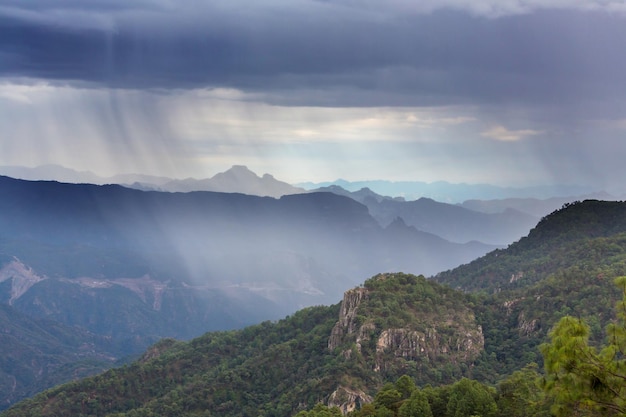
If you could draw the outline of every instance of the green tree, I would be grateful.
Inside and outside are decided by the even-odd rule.
[[[447,406],[447,416],[452,417],[468,417],[472,416],[491,417],[495,417],[497,412],[497,406],[494,397],[495,392],[486,386],[476,381],[463,378],[452,386],[449,399]]]
[[[376,408],[376,410],[375,417],[395,417],[395,413],[391,410],[386,407],[381,405]]]
[[[412,393],[409,399],[404,402],[400,407],[398,411],[398,417],[432,417],[433,415],[426,394],[416,388]]]
[[[421,390],[427,397],[433,415],[438,417],[442,416],[446,416],[447,409],[447,405],[450,396],[451,386],[447,385],[438,387],[433,387],[428,385]]]
[[[546,400],[546,396],[539,384],[540,375],[537,370],[537,365],[533,363],[520,370],[515,372],[498,385],[498,397],[497,401],[498,411],[498,415],[502,417],[546,417],[550,415],[549,410],[549,406]]]
[[[617,320],[607,326],[608,339],[607,344],[599,350],[589,344],[590,327],[581,320],[573,317],[563,317],[550,333],[550,342],[542,345],[540,349],[544,357],[545,374],[544,389],[554,400],[553,412],[558,416],[583,415],[626,416],[626,277],[619,277],[614,281],[622,291],[623,298],[616,306]]]
[[[377,409],[382,408],[387,409],[391,411],[395,414],[401,404],[402,397],[402,393],[396,389],[394,384],[388,383],[375,395],[374,404]]]
[[[343,415],[338,407],[329,407],[322,404],[318,402],[311,410],[307,411],[300,411],[295,417],[343,417]]]
[[[413,380],[407,375],[403,375],[397,380],[395,384],[395,388],[401,393],[402,399],[408,399],[417,388]]]

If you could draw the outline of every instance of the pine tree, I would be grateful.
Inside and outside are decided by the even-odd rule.
[[[618,277],[615,282],[622,289],[623,299],[616,306],[617,320],[607,326],[608,339],[606,345],[599,350],[589,344],[589,326],[581,320],[569,316],[563,317],[550,333],[551,341],[540,347],[544,360],[545,371],[544,388],[554,400],[553,412],[558,416],[569,416],[573,415],[586,416],[626,416],[626,277]]]

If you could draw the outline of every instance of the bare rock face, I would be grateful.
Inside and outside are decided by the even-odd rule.
[[[345,336],[355,333],[357,326],[356,318],[357,310],[360,304],[367,296],[367,289],[359,287],[346,291],[341,305],[338,322],[336,323],[331,332],[328,343],[329,350],[332,351],[340,345],[341,345]]]
[[[9,302],[10,306],[34,285],[39,282],[46,279],[46,276],[41,276],[36,273],[29,267],[25,265],[15,257],[14,260],[0,269],[0,282],[11,280],[11,292]]]
[[[355,351],[369,357],[375,371],[383,371],[396,357],[411,361],[424,359],[430,361],[443,360],[454,363],[470,362],[477,358],[484,347],[484,335],[481,327],[476,321],[473,312],[468,308],[461,306],[454,310],[437,315],[421,313],[419,308],[413,308],[414,317],[402,324],[402,327],[378,328],[375,323],[375,317],[368,317],[364,311],[358,312],[371,296],[367,288],[360,287],[345,292],[341,306],[338,320],[332,330],[328,340],[328,348],[332,351],[341,346],[351,346],[342,352],[345,358],[349,359]],[[384,275],[377,279],[385,279]]]
[[[379,371],[383,370],[387,364],[385,360],[386,353],[390,353],[396,358],[400,357],[409,360],[413,360],[421,358],[427,358],[432,361],[444,357],[450,362],[462,362],[474,360],[484,348],[484,336],[480,325],[473,328],[457,328],[453,334],[442,335],[434,327],[424,332],[417,331],[404,328],[400,329],[387,329],[382,331],[376,343],[376,362],[374,370]]]
[[[343,386],[339,386],[330,396],[328,402],[328,407],[338,407],[344,415],[357,409],[359,409],[365,404],[371,403],[373,401],[372,397],[368,395],[361,390],[356,390]]]
[[[525,336],[529,336],[533,333],[539,330],[540,326],[540,323],[538,319],[527,318],[523,310],[518,317],[518,328],[521,335]]]

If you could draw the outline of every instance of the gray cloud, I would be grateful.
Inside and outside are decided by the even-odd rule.
[[[4,164],[20,159],[30,163],[80,161],[82,169],[163,171],[169,165],[169,173],[196,166],[192,175],[202,176],[209,164],[223,170],[233,163],[257,164],[263,172],[292,174],[300,180],[329,168],[331,154],[336,175],[368,173],[373,165],[384,176],[456,180],[497,180],[624,183],[615,173],[626,116],[626,53],[626,15],[621,1],[518,0],[364,0],[176,1],[70,0],[40,1],[0,0],[0,123],[3,136],[19,139],[1,144]],[[84,157],[88,149],[98,149],[102,157]],[[444,120],[473,120],[456,126]]]
[[[433,9],[435,4],[402,16],[415,2],[395,1],[386,12],[374,1],[358,7],[350,2],[312,2],[304,1],[237,4],[214,2],[199,6],[190,2],[133,2],[132,8],[119,1],[98,1],[85,8],[82,2],[36,2],[27,9],[18,2],[0,8],[0,50],[11,57],[0,64],[0,75],[24,76],[69,82],[86,81],[102,85],[129,88],[165,88],[228,87],[266,94],[266,101],[283,104],[346,105],[432,105],[483,102],[519,102],[557,105],[561,102],[624,96],[626,85],[621,82],[626,69],[626,57],[620,50],[626,42],[625,18],[603,12],[584,13],[576,10],[544,10],[495,18],[480,17],[480,11],[500,3],[485,2],[484,8],[468,2],[444,2],[449,9],[468,9],[475,14]],[[532,2],[509,2],[497,7],[513,11],[538,7]],[[588,1],[587,8],[600,7]]]

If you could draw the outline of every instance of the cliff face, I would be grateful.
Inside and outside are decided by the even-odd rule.
[[[339,386],[330,396],[328,402],[328,407],[338,407],[342,412],[345,415],[357,409],[360,409],[365,404],[371,403],[373,401],[372,397],[368,395],[361,390],[353,389],[343,386]]]
[[[357,328],[356,318],[357,310],[363,299],[367,297],[367,289],[359,287],[346,291],[343,298],[340,309],[339,319],[333,328],[328,343],[328,348],[332,351],[342,344],[345,336],[356,332]]]
[[[477,325],[476,327],[468,328],[464,326],[457,326],[453,334],[440,334],[436,327],[432,327],[425,332],[416,331],[404,328],[396,329],[387,329],[382,331],[376,343],[376,363],[375,370],[379,371],[387,367],[386,354],[390,353],[394,357],[409,360],[418,360],[426,357],[430,361],[444,359],[454,363],[463,362],[472,362],[484,348],[484,338],[481,326]]]

